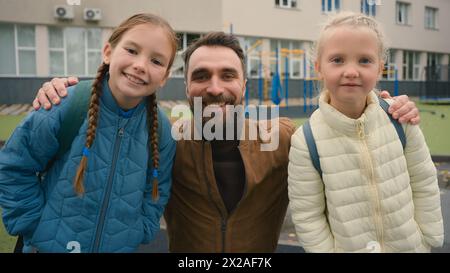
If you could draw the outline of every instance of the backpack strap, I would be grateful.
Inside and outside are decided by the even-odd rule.
[[[162,122],[162,116],[161,111],[162,111],[158,105],[158,144],[161,145],[162,136],[163,132],[162,127],[163,127]]]
[[[68,111],[62,121],[61,127],[58,132],[57,138],[60,144],[58,151],[55,157],[58,158],[62,156],[70,149],[71,145],[86,117],[90,100],[90,96],[93,80],[89,80],[87,81],[82,81],[77,84],[73,93],[72,94],[73,97],[70,103]]]
[[[61,123],[61,126],[56,137],[57,137],[59,143],[59,147],[55,155],[48,163],[42,174],[48,171],[57,159],[61,158],[70,148],[72,143],[85,119],[87,114],[90,100],[90,96],[93,80],[89,80],[87,81],[81,81],[75,86],[75,90],[71,93],[72,99],[69,106],[68,110]]]
[[[397,133],[402,144],[403,149],[405,149],[406,143],[406,138],[405,133],[402,126],[398,120],[393,118],[391,114],[388,111],[389,106],[390,106],[384,99],[380,98],[379,101],[379,103],[382,109],[385,111],[394,127]]]
[[[314,137],[312,133],[311,127],[309,119],[303,124],[303,132],[308,148],[309,152],[314,168],[316,169],[322,179],[322,171],[321,169],[319,157],[316,144]]]

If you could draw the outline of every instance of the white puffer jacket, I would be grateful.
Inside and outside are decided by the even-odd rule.
[[[323,181],[313,166],[302,129],[298,129],[292,137],[290,155],[288,186],[292,217],[300,244],[309,252],[430,252],[430,246],[439,247],[443,245],[443,223],[440,202],[440,195],[435,167],[432,161],[420,127],[409,125],[403,126],[407,140],[405,151],[395,130],[386,113],[381,108],[376,94],[372,91],[368,96],[367,107],[361,117],[355,120],[347,117],[328,104],[329,96],[326,91],[320,96],[319,109],[312,114],[310,121],[320,160],[323,176]]]

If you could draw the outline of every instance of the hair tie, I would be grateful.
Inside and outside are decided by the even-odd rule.
[[[89,148],[85,147],[83,149],[83,156],[84,156],[88,157],[90,152]]]
[[[158,169],[153,169],[153,170],[152,174],[153,178],[157,178],[158,176]]]

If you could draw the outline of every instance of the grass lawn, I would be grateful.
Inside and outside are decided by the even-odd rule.
[[[419,108],[421,111],[421,121],[420,126],[424,134],[432,155],[450,155],[450,105],[428,105],[420,104]]]
[[[0,253],[9,253],[13,252],[14,247],[16,242],[16,237],[9,236],[6,231],[3,224],[2,219],[2,217],[0,217]],[[0,216],[1,214],[1,207],[0,209]]]
[[[14,129],[26,115],[21,115],[12,116],[6,115],[0,115],[0,140],[4,140],[8,139]]]

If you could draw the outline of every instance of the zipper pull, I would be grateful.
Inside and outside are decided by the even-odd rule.
[[[123,137],[124,133],[124,128],[120,128],[118,132],[118,136],[121,137]]]
[[[360,139],[364,139],[365,137],[364,126],[362,122],[360,121],[358,121],[357,124],[358,135]]]
[[[222,220],[221,225],[221,230],[224,234],[226,231],[226,221],[224,220]]]

